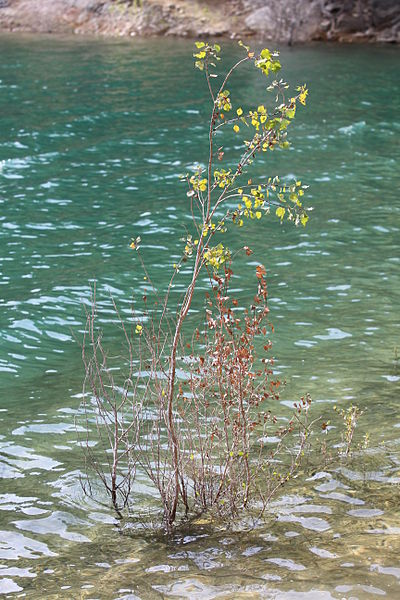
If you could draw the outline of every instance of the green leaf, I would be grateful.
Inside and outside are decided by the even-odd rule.
[[[264,48],[261,52],[260,54],[261,58],[269,60],[271,57],[271,52],[266,48]]]
[[[286,110],[286,116],[291,119],[293,119],[295,117],[296,107],[294,107],[294,108]]]
[[[272,72],[276,72],[280,70],[281,68],[281,63],[278,61],[273,61],[272,63],[271,61],[271,66],[270,68]]]

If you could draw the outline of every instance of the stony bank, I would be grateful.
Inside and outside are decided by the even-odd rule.
[[[352,41],[365,41],[395,43],[400,43],[400,0],[394,0],[0,0],[0,31],[74,34],[92,34],[112,36],[163,35],[195,37],[199,36],[255,37],[288,43],[304,42],[313,40]]]

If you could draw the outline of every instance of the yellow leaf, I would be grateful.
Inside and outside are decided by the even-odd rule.
[[[278,207],[276,210],[276,214],[282,221],[283,219],[286,211],[284,207]]]
[[[250,209],[252,206],[252,202],[247,196],[243,196],[243,200],[246,207],[246,208]]]
[[[304,105],[306,104],[306,100],[308,93],[308,91],[304,85],[301,89],[301,94],[300,92],[299,99],[300,103]]]
[[[238,125],[234,125],[233,129],[236,133],[240,131],[238,130],[240,130]]]
[[[308,222],[309,218],[306,214],[304,214],[302,215],[300,220],[302,225],[305,226],[306,226],[307,222]]]

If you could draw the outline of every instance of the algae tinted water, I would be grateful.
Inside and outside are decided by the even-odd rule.
[[[216,532],[201,526],[166,542],[149,534],[122,537],[113,526],[114,514],[84,497],[78,479],[84,467],[74,425],[83,379],[79,344],[92,280],[97,280],[101,319],[107,332],[111,315],[109,292],[128,313],[132,290],[145,286],[129,245],[130,238],[140,234],[147,263],[160,288],[167,283],[168,269],[179,254],[182,222],[187,216],[187,198],[177,176],[206,157],[208,100],[199,73],[192,70],[191,43],[163,40],[138,42],[2,36],[0,40],[0,272],[0,360],[1,592],[11,597],[48,598],[235,598],[396,598],[400,592],[398,500],[400,423],[398,354],[399,338],[399,107],[400,80],[398,48],[315,46],[283,50],[284,76],[295,84],[307,81],[311,90],[307,109],[298,112],[290,152],[273,154],[258,173],[292,175],[309,184],[314,211],[307,229],[296,229],[271,219],[243,233],[243,244],[250,235],[256,259],[267,266],[277,372],[288,382],[280,400],[285,406],[309,390],[319,412],[356,403],[365,411],[361,429],[370,433],[371,449],[338,470],[295,481],[273,505],[265,525],[250,533]],[[263,81],[248,75],[232,84],[240,104],[263,91]],[[247,270],[239,271],[235,284],[244,300],[248,294]],[[228,61],[238,50],[228,42],[225,54]],[[146,482],[140,480],[139,497],[147,498]],[[185,287],[184,273],[176,292]]]

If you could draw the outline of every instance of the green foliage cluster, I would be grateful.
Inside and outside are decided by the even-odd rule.
[[[207,266],[218,270],[232,254],[220,241],[215,247],[210,247],[210,241],[217,232],[225,232],[228,220],[242,228],[246,219],[260,219],[274,208],[276,216],[282,221],[286,219],[305,226],[309,217],[303,199],[307,186],[300,181],[282,182],[278,176],[268,177],[256,183],[250,179],[246,182],[239,183],[259,152],[272,151],[276,148],[286,149],[290,147],[287,131],[296,114],[298,104],[305,105],[308,92],[306,85],[297,86],[296,93],[287,98],[289,86],[283,79],[274,79],[266,89],[274,97],[275,103],[267,102],[245,109],[241,106],[234,107],[234,102],[227,84],[234,70],[245,62],[250,62],[266,77],[277,74],[281,68],[278,52],[272,52],[265,47],[258,55],[244,44],[239,42],[246,55],[234,65],[224,78],[221,85],[213,89],[213,82],[219,76],[216,70],[221,51],[220,45],[198,41],[194,55],[196,68],[205,73],[213,105],[210,124],[210,157],[207,170],[198,167],[193,175],[186,177],[189,187],[188,196],[194,199],[207,217],[197,231],[200,241],[199,250],[204,247],[202,258]],[[241,134],[243,126],[247,136],[242,140],[243,150],[235,169],[230,168],[214,167],[214,159],[224,160],[223,146],[219,148],[216,158],[212,139],[219,130],[228,127],[232,127],[235,134]],[[225,203],[237,199],[236,210],[226,212],[223,218],[215,218]]]

